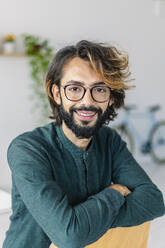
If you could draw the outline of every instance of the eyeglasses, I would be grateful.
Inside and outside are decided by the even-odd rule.
[[[80,101],[84,96],[88,88],[90,89],[90,92],[93,100],[97,102],[102,103],[107,101],[110,99],[110,95],[111,91],[110,87],[109,87],[105,85],[99,85],[91,87],[84,87],[84,86],[73,83],[60,87],[64,88],[64,92],[67,99],[71,101]]]

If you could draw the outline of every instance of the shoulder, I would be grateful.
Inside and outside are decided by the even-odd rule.
[[[35,141],[42,142],[46,140],[46,141],[50,141],[50,140],[55,133],[53,132],[55,132],[55,128],[53,127],[53,123],[50,123],[44,126],[38,127],[34,129],[31,131],[25,132],[19,135],[12,140],[11,144],[14,143],[16,143],[20,141],[24,141],[24,142],[28,141],[35,142]]]
[[[120,139],[120,137],[118,133],[112,128],[108,126],[104,126],[99,130],[97,135],[98,135],[100,139],[105,140],[113,141],[117,139]]]
[[[111,151],[113,153],[117,151],[119,151],[125,147],[126,143],[122,140],[119,134],[112,128],[108,126],[103,126],[98,132],[96,136],[97,136],[96,138],[97,142],[101,143],[103,147],[109,147],[109,148]]]
[[[31,131],[25,132],[19,135],[13,139],[8,148],[8,154],[10,151],[10,153],[14,151],[15,152],[17,147],[18,148],[22,150],[25,149],[26,149],[30,151],[43,151],[48,149],[53,144],[51,144],[54,139],[55,141],[56,134],[56,130],[53,123],[50,123],[46,125],[41,127],[38,127]]]
[[[49,157],[49,153],[51,150],[52,145],[51,143],[55,134],[55,129],[53,124],[48,124],[48,125],[41,127],[36,128],[33,130],[22,134],[13,139],[13,140],[10,144],[7,153],[7,158],[9,166],[11,170],[14,174],[18,176],[19,175],[25,177],[31,178],[32,176],[37,178],[45,175],[50,176],[51,176],[51,165]]]

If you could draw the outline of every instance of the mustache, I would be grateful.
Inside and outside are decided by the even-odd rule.
[[[97,108],[93,106],[88,106],[90,107],[81,106],[83,107],[77,107],[79,108],[73,107],[70,108],[70,112],[73,113],[75,111],[91,111],[95,112],[99,114],[102,114],[102,109],[101,108]]]

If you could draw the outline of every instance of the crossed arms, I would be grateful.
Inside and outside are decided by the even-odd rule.
[[[124,145],[120,148],[120,160],[117,152],[113,157],[113,185],[104,189],[98,193],[91,196],[85,201],[72,207],[69,203],[67,197],[57,184],[53,177],[50,169],[48,169],[48,161],[45,156],[32,146],[30,150],[26,145],[26,142],[18,138],[10,147],[8,153],[8,160],[16,184],[20,194],[28,210],[52,242],[57,246],[61,248],[80,248],[94,242],[102,236],[108,229],[121,226],[131,226],[138,225],[144,222],[149,221],[164,214],[165,209],[162,195],[158,188],[154,185],[146,174],[127,151]]]

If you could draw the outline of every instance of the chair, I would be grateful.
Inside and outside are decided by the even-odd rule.
[[[150,222],[146,222],[142,224],[137,226],[129,227],[120,227],[108,230],[99,240],[85,247],[88,248],[147,248],[148,236],[149,236]],[[48,248],[57,248],[56,246],[52,245]]]

